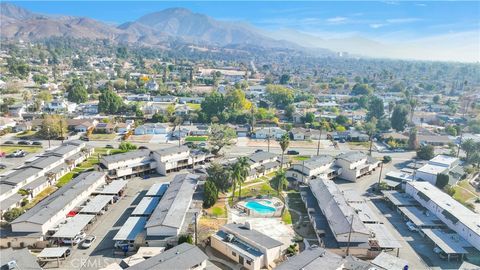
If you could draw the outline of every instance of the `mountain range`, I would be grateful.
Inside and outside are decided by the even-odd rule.
[[[0,19],[1,23],[0,32],[2,38],[12,39],[35,40],[53,37],[66,37],[96,39],[108,39],[123,43],[136,43],[146,45],[161,45],[169,41],[180,41],[191,44],[219,46],[246,45],[253,45],[268,48],[276,47],[301,49],[298,45],[285,41],[281,42],[262,33],[253,27],[246,24],[221,21],[216,20],[203,14],[199,14],[183,8],[172,8],[148,14],[134,21],[116,26],[85,17],[61,16],[50,16],[38,14],[9,3],[0,3]]]

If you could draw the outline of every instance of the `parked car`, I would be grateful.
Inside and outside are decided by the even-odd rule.
[[[41,146],[42,144],[43,143],[39,141],[36,141],[32,142],[32,145],[36,145]]]
[[[114,148],[113,145],[109,144],[107,144],[105,148],[109,149],[113,149]]]
[[[79,138],[81,139],[79,140],[88,141],[89,141],[89,138],[85,136],[83,136]]]
[[[21,145],[30,145],[33,143],[29,141],[20,141],[16,144]]]
[[[73,241],[73,245],[79,244],[86,236],[87,235],[83,232],[77,235],[72,239],[63,239],[62,242],[67,245],[71,245]]]
[[[24,157],[27,155],[27,152],[21,149],[17,149],[19,150],[16,150],[10,154],[5,157],[9,158],[13,158]]]
[[[409,230],[413,232],[417,232],[419,231],[417,227],[410,221],[407,221],[406,224]]]
[[[287,155],[297,155],[300,153],[298,151],[294,150],[288,150],[287,153]]]
[[[96,239],[96,237],[92,235],[89,235],[88,237],[87,235],[81,245],[81,247],[86,249],[90,247]]]
[[[6,141],[2,144],[6,144],[11,145],[15,143],[12,141]]]
[[[0,169],[5,169],[7,166],[4,164],[0,164]]]

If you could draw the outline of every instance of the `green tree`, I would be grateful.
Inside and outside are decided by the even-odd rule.
[[[115,93],[111,90],[107,89],[108,90],[103,90],[99,98],[98,108],[100,112],[110,114],[114,114],[120,112],[124,105],[122,98]]]
[[[193,244],[193,239],[192,235],[188,234],[183,234],[185,235],[180,235],[178,241],[178,245],[183,244],[181,243],[186,243]]]
[[[211,126],[211,130],[209,136],[209,142],[212,148],[211,150],[212,154],[217,155],[223,147],[229,146],[233,144],[233,140],[237,137],[234,129],[226,125],[212,124]]]
[[[36,74],[32,76],[32,80],[38,85],[40,85],[44,84],[48,82],[48,77],[46,75],[40,74]]]
[[[202,101],[201,106],[201,111],[206,115],[207,119],[211,119],[214,115],[218,117],[224,111],[226,107],[226,103],[227,103],[223,95],[215,91],[206,96],[205,99]]]
[[[247,157],[239,157],[235,163],[233,164],[232,173],[232,177],[234,189],[232,196],[233,199],[233,197],[235,192],[235,188],[238,184],[239,190],[239,199],[241,199],[242,183],[244,183],[248,174],[250,167]]]
[[[8,222],[10,222],[14,220],[19,217],[19,216],[23,214],[23,210],[20,208],[14,208],[8,211],[3,214],[3,218]]]
[[[295,113],[296,109],[294,105],[292,104],[288,104],[290,105],[286,106],[285,111],[285,117],[286,115],[287,119],[292,120],[293,118],[293,114]]]
[[[231,171],[229,166],[223,166],[220,164],[216,162],[212,162],[210,166],[206,169],[208,174],[207,181],[214,183],[216,187],[219,192],[227,192],[230,187],[232,186],[231,175]]]
[[[164,123],[169,121],[168,117],[165,115],[161,113],[158,113],[158,112],[153,115],[152,116],[151,120],[156,123]]]
[[[113,85],[116,90],[125,90],[126,88],[126,81],[123,79],[118,79],[114,81]]]
[[[37,136],[44,139],[54,139],[60,137],[64,137],[67,132],[67,123],[64,117],[60,115],[56,115],[55,114],[51,115],[44,115],[41,126],[40,130],[36,133],[36,137]]]
[[[440,189],[443,189],[449,182],[449,175],[447,174],[438,174],[437,177],[435,185]]]
[[[390,119],[386,118],[388,117],[384,117],[380,119],[379,119],[377,123],[377,129],[381,131],[387,131],[391,129],[391,124]]]
[[[311,112],[307,112],[303,120],[304,120],[304,123],[313,123],[315,120],[315,114]]]
[[[466,160],[469,161],[470,159],[471,154],[473,154],[476,150],[480,150],[480,149],[477,149],[477,145],[473,139],[469,138],[462,142],[461,147],[461,149],[465,151],[466,155]]]
[[[384,106],[383,101],[382,99],[375,96],[370,97],[370,101],[368,107],[368,112],[366,116],[367,121],[374,117],[377,119],[381,119],[383,117],[384,113]]]
[[[294,91],[291,89],[284,87],[280,85],[267,85],[266,89],[267,99],[271,101],[277,108],[282,109],[286,108],[286,107],[294,102]]]
[[[347,116],[343,115],[338,115],[337,117],[336,115],[335,121],[337,124],[342,125],[344,126],[348,124],[349,120]]]
[[[367,134],[369,137],[370,146],[369,147],[369,154],[371,157],[372,150],[373,138],[376,133],[377,119],[374,117],[370,119],[370,121],[364,124],[364,129]]]
[[[209,208],[215,204],[218,198],[218,191],[216,185],[211,181],[206,181],[204,189],[204,194],[203,207],[205,208]]]
[[[127,151],[136,150],[137,148],[137,146],[136,145],[129,142],[121,142],[119,145],[119,149],[123,151]]]
[[[436,104],[438,104],[440,100],[440,96],[439,95],[435,95],[433,98],[433,102]]]
[[[445,128],[445,132],[449,135],[453,136],[457,136],[457,130],[454,126],[450,125]]]
[[[280,196],[282,191],[288,186],[288,182],[286,178],[286,175],[285,170],[281,169],[277,171],[273,179],[272,180],[273,185],[274,183],[274,187],[277,191],[277,195]]]
[[[420,146],[417,151],[417,157],[420,159],[425,160],[429,160],[433,158],[434,156],[434,147],[431,145],[423,145],[425,146]]]
[[[78,79],[74,79],[71,84],[67,87],[68,95],[67,97],[69,101],[74,102],[78,104],[85,103],[88,99],[88,93],[83,81],[82,81]]]
[[[138,88],[138,87],[135,81],[131,80],[127,82],[126,85],[126,89],[129,90],[134,90]]]
[[[28,76],[30,71],[30,67],[22,60],[17,59],[17,58],[13,56],[7,59],[7,67],[9,71],[12,75],[17,77],[21,79],[26,79]]]
[[[43,100],[43,101],[48,103],[48,102],[52,101],[53,97],[51,93],[49,91],[45,90],[42,91],[41,91],[37,94],[37,98],[41,100]]]
[[[391,117],[391,127],[397,131],[404,131],[408,121],[407,117],[408,117],[409,112],[407,108],[403,105],[397,105],[395,107]]]
[[[367,84],[363,84],[357,83],[353,86],[351,93],[351,95],[356,95],[354,96],[361,95],[369,95],[373,93],[373,89]]]
[[[280,84],[285,85],[289,83],[290,79],[290,75],[286,74],[282,74],[284,75],[281,75],[279,82],[280,80]]]
[[[281,157],[281,162],[280,169],[283,169],[284,159],[284,154],[288,147],[290,142],[290,138],[288,133],[284,133],[286,134],[283,134],[279,142],[279,143],[281,147],[282,152]]]

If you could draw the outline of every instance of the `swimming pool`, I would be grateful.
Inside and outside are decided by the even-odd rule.
[[[270,214],[275,212],[276,210],[275,208],[268,206],[267,206],[256,201],[250,201],[245,204],[245,207],[250,209],[261,214]]]

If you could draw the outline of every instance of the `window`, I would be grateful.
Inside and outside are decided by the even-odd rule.
[[[232,255],[235,257],[238,255],[236,253],[232,251]]]
[[[252,261],[250,260],[248,260],[245,262],[249,265],[251,265]]]

